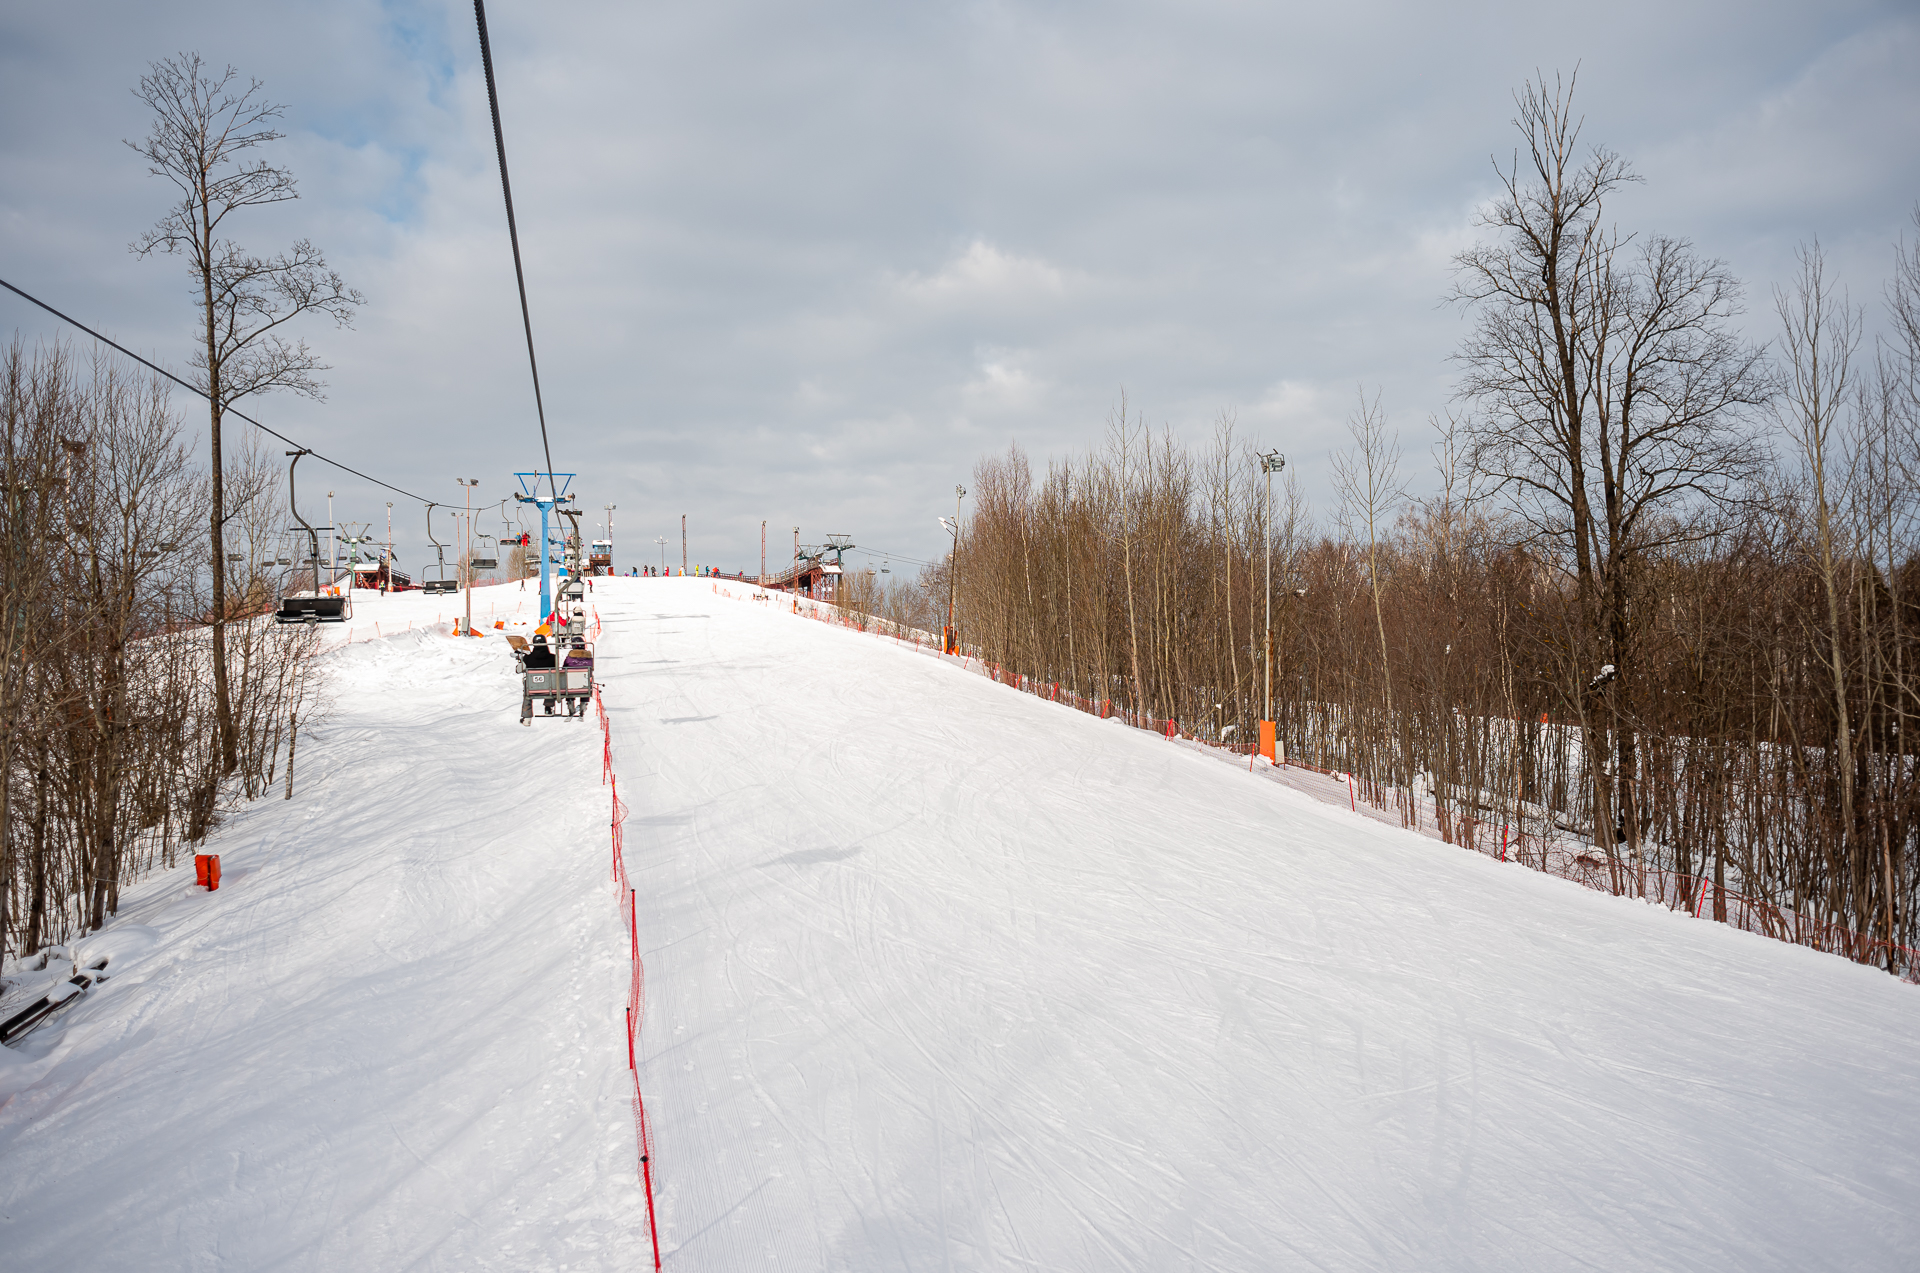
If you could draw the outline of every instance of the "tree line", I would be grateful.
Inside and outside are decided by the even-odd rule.
[[[188,383],[208,408],[207,463],[196,464],[162,377],[140,377],[102,356],[82,365],[65,346],[0,350],[0,746],[0,957],[98,929],[118,907],[120,887],[149,868],[171,865],[217,823],[224,799],[259,797],[279,777],[289,798],[299,729],[322,709],[313,660],[316,631],[271,621],[282,586],[307,587],[312,546],[296,539],[289,553],[280,466],[249,432],[236,446],[223,425],[243,400],[278,391],[320,398],[322,362],[288,325],[318,315],[345,326],[363,300],[305,239],[280,252],[252,252],[233,239],[235,217],[299,197],[292,171],[264,159],[286,108],[265,98],[261,83],[186,53],[154,62],[133,91],[152,118],[147,137],[125,143],[171,191],[163,216],[129,246],[136,257],[174,256],[186,265],[196,317]]]
[[[296,731],[318,711],[311,627],[276,625],[271,618],[283,582],[276,561],[283,535],[285,494],[277,468],[257,447],[228,448],[222,593],[230,736],[223,729],[215,676],[213,581],[195,550],[211,476],[193,460],[162,380],[130,375],[105,358],[82,364],[62,345],[30,350],[17,341],[0,353],[0,944],[21,956],[98,928],[118,909],[120,888],[146,870],[172,865],[219,821],[223,796],[259,797],[280,776],[290,794]]]
[[[1606,216],[1607,198],[1635,176],[1611,150],[1582,147],[1570,87],[1535,83],[1516,96],[1520,144],[1482,221],[1487,237],[1457,258],[1452,299],[1467,315],[1455,409],[1435,420],[1433,495],[1408,499],[1409,469],[1379,396],[1359,394],[1335,468],[1334,499],[1310,509],[1293,470],[1247,446],[1227,412],[1204,447],[1152,430],[1123,398],[1097,450],[1035,468],[1017,448],[977,465],[958,549],[909,587],[853,589],[856,608],[937,632],[952,596],[961,642],[985,662],[1099,701],[1105,710],[1244,750],[1269,718],[1288,760],[1352,774],[1367,797],[1469,844],[1506,836],[1523,857],[1574,838],[1602,887],[1699,906],[1720,918],[1752,899],[1799,924],[1849,934],[1845,953],[1891,966],[1911,960],[1920,876],[1920,552],[1920,243],[1900,243],[1884,290],[1885,334],[1866,340],[1866,312],[1837,285],[1817,244],[1802,249],[1797,279],[1772,294],[1772,340],[1743,335],[1744,290],[1725,266],[1677,237],[1623,234]]]

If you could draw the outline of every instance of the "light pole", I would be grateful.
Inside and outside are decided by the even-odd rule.
[[[617,506],[612,504],[608,504],[604,506],[606,513],[606,535],[609,549],[607,570],[610,577],[615,573],[612,562],[613,538],[613,514]]]
[[[763,519],[761,528],[759,586],[764,589],[766,585],[766,534],[767,520]]]
[[[668,542],[667,537],[663,536],[657,536],[655,542],[660,547],[661,561],[661,572],[664,577],[666,565],[665,548]]]
[[[461,567],[465,585],[466,599],[464,632],[472,636],[471,621],[473,574],[471,544],[472,493],[479,479],[455,479],[462,486],[466,495],[465,530],[465,545],[462,552]]]
[[[329,585],[333,582],[337,565],[337,549],[335,541],[335,525],[332,505],[335,494],[331,489],[328,493],[328,571]]]
[[[957,652],[958,647],[955,614],[957,602],[957,589],[961,544],[961,501],[968,492],[962,484],[956,484],[956,514],[950,529],[954,541],[950,568],[949,613],[944,642],[947,653]]]
[[[794,543],[792,588],[793,594],[793,612],[798,613],[799,550],[798,537],[799,526],[793,527]]]
[[[386,504],[387,514],[387,536],[383,594],[390,594],[392,590],[393,564],[392,517],[393,502],[387,500]]]
[[[1271,553],[1272,548],[1271,531],[1272,475],[1284,468],[1285,460],[1276,450],[1259,455],[1266,482],[1265,507],[1263,522],[1263,538],[1265,542],[1265,646],[1264,669],[1264,711],[1262,719],[1269,728],[1262,733],[1270,731],[1277,733],[1272,710],[1272,667],[1273,663]],[[1269,750],[1269,760],[1275,759]],[[1269,740],[1264,738],[1260,741],[1264,744]]]

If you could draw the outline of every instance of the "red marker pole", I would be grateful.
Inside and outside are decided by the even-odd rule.
[[[648,1206],[650,1236],[653,1245],[656,1273],[661,1269],[661,1265],[654,1208],[650,1169],[650,1155],[643,1146],[641,1162]]]

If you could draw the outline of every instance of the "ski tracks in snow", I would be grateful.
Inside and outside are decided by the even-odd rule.
[[[1916,1161],[1875,1119],[1920,1128],[1913,1100],[1858,1075],[1876,1113],[1808,1173],[1783,1128],[1834,1110],[1819,1088],[1786,1077],[1817,1032],[1757,1059],[1738,1040],[1791,1020],[1808,999],[1779,989],[1780,952],[1510,869],[1323,805],[1151,737],[1025,696],[885,642],[719,596],[695,581],[644,581],[601,612],[639,650],[632,682],[608,689],[647,777],[642,933],[650,935],[660,1168],[674,1199],[662,1239],[672,1258],[706,1267],[949,1269],[1644,1267],[1789,1267],[1856,1231],[1808,1223],[1807,1188],[1874,1213],[1881,1235],[1920,1235],[1895,1202]],[[1856,1006],[1827,1014],[1838,1033],[1910,1078],[1920,1022],[1908,989],[1831,960],[1795,967]],[[1834,1186],[1875,1154],[1899,1160],[1884,1186]],[[1888,1267],[1895,1247],[1869,1238],[1859,1267]],[[1779,1078],[1765,1094],[1728,1071]]]
[[[597,580],[601,659],[648,992],[636,1053],[653,1129],[661,1243],[670,1269],[1163,1271],[1904,1268],[1920,1244],[1920,998],[1882,974],[1457,851],[873,638],[716,595],[705,580]],[[586,722],[517,719],[517,694],[502,645],[428,631],[437,601],[377,597],[359,618],[413,631],[335,651],[334,717],[303,743],[294,801],[255,801],[214,835],[228,878],[216,895],[191,892],[178,870],[136,886],[109,932],[115,977],[31,1042],[19,1093],[0,1108],[0,1250],[21,1267],[608,1269],[644,1266],[648,1254],[620,1033],[628,979],[626,935],[606,901],[607,800]]]

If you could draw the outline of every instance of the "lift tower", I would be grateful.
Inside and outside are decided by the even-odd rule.
[[[514,475],[520,483],[524,493],[514,496],[521,503],[533,503],[539,508],[541,520],[539,547],[540,561],[540,618],[543,623],[551,615],[552,601],[550,578],[550,550],[547,543],[550,515],[555,508],[573,502],[574,498],[568,492],[574,473],[519,472]],[[537,493],[544,479],[550,494],[542,498]]]

